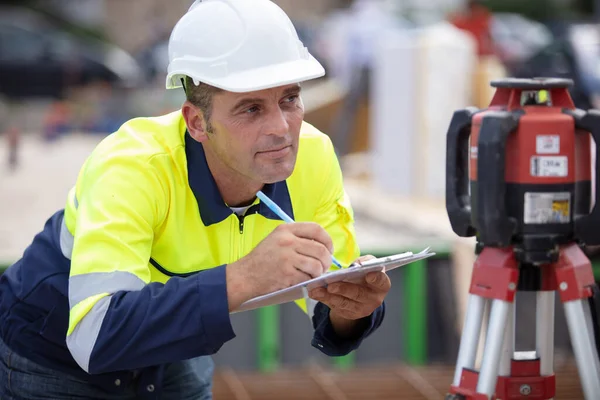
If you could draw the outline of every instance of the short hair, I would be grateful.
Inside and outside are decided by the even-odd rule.
[[[210,120],[212,112],[213,100],[214,94],[221,92],[222,89],[200,82],[196,85],[191,77],[187,76],[185,78],[184,86],[187,100],[192,104],[198,107],[202,112],[208,126],[210,126]]]

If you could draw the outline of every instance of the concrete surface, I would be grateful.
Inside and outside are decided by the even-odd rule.
[[[98,136],[82,135],[75,134],[50,142],[46,142],[36,135],[23,135],[20,147],[18,168],[13,171],[8,168],[6,160],[8,151],[6,140],[0,140],[0,221],[0,264],[6,264],[18,259],[35,234],[41,230],[48,217],[64,206],[67,193],[75,181],[80,167],[89,153],[102,138]]]

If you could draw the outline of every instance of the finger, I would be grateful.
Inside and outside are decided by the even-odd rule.
[[[366,307],[363,305],[355,307],[350,306],[350,303],[344,304],[344,299],[340,296],[328,293],[327,288],[318,288],[309,292],[309,297],[326,305],[332,310],[335,310],[338,315],[344,318],[353,320],[361,317],[367,312],[365,311],[361,314],[355,310],[364,309]],[[341,307],[347,308],[345,310]]]
[[[312,278],[320,277],[323,273],[323,267],[322,262],[317,259],[297,253],[292,263],[293,267],[302,272],[308,275]]]
[[[371,296],[370,295],[372,294],[371,290],[368,286],[345,282],[339,282],[328,285],[327,292],[345,297],[359,303],[367,302]]]
[[[375,256],[371,255],[364,255],[360,257],[354,262],[360,264],[361,264],[365,262],[376,258]]]
[[[349,313],[356,314],[360,314],[364,308],[363,304],[356,302],[346,297],[330,293],[326,293],[323,297],[317,299],[328,306],[329,306],[331,310],[343,311]]]
[[[293,286],[300,283],[304,282],[313,278],[313,276],[302,271],[297,269],[295,269],[289,276],[289,281],[287,287]]]
[[[332,256],[328,249],[321,243],[316,241],[302,238],[299,238],[295,249],[297,253],[304,255],[302,256],[310,257],[320,262],[322,266],[322,272],[326,271],[331,267],[332,263]]]
[[[372,272],[367,274],[365,278],[366,283],[374,290],[381,292],[387,292],[391,287],[391,282],[388,276],[385,272]]]
[[[327,231],[318,224],[311,222],[299,222],[291,224],[286,224],[287,227],[289,227],[290,231],[299,237],[307,239],[314,240],[324,245],[326,249],[328,249],[330,253],[333,253],[333,243],[331,238]]]
[[[316,300],[324,298],[327,294],[327,289],[325,288],[318,288],[311,290],[309,293],[309,297],[314,299]]]

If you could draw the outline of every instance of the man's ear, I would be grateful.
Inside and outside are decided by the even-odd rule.
[[[187,126],[190,136],[197,141],[201,143],[208,140],[208,135],[206,122],[202,111],[195,106],[187,100],[186,100],[182,106],[182,114]]]

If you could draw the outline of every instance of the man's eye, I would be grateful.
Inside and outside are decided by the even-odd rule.
[[[257,106],[253,106],[253,107],[248,108],[245,112],[249,114],[255,113],[259,111],[259,108]]]
[[[293,96],[289,96],[286,100],[288,103],[292,103],[297,100],[299,96],[297,95],[291,95]]]

